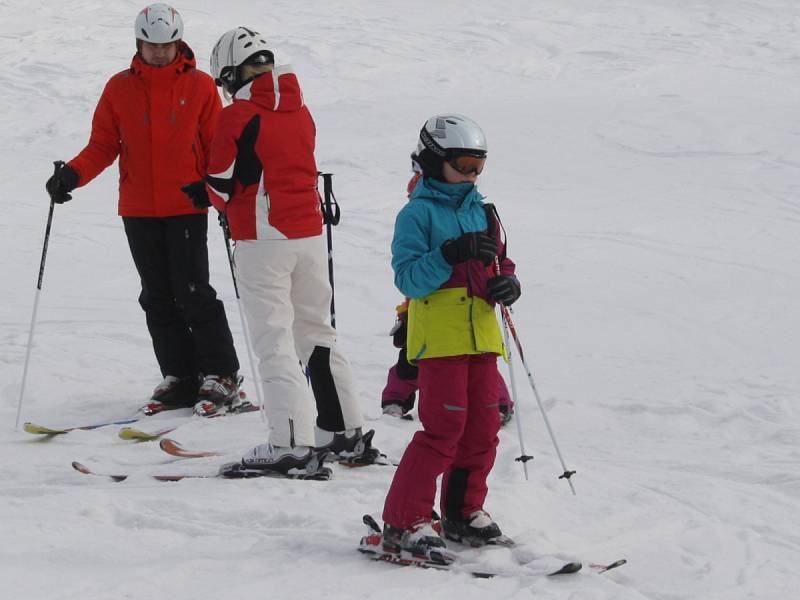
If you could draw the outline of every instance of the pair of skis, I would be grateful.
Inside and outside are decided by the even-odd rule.
[[[169,482],[180,481],[186,479],[208,479],[212,478],[231,479],[245,479],[265,477],[289,479],[312,480],[329,480],[332,476],[332,469],[323,466],[328,451],[318,451],[313,457],[304,470],[291,470],[287,473],[263,469],[248,467],[241,462],[233,462],[222,465],[216,473],[210,474],[179,473],[169,474],[148,474],[147,476],[158,481]],[[193,452],[185,451],[180,444],[173,440],[165,439],[160,444],[162,449],[175,456],[194,458],[209,456],[220,456],[215,452]],[[121,482],[126,480],[132,475],[126,474],[95,471],[79,462],[74,461],[71,466],[77,471],[84,474],[109,479],[115,482]]]
[[[502,570],[494,570],[472,565],[461,560],[458,553],[445,549],[432,550],[429,556],[417,556],[407,552],[391,552],[383,549],[381,528],[371,515],[364,515],[362,520],[369,530],[368,534],[360,539],[358,550],[372,560],[402,566],[411,566],[426,569],[442,570],[466,574],[476,578],[545,576],[552,577],[578,573],[583,567],[581,562],[542,557],[538,559],[539,565],[519,563],[518,569]],[[599,574],[627,564],[627,559],[620,559],[611,563],[603,564],[590,563],[588,567]],[[514,542],[508,538],[504,537],[501,543],[492,545],[514,547]]]
[[[168,438],[164,438],[159,443],[159,447],[165,452],[170,455],[181,458],[202,458],[224,456],[223,452],[203,450],[191,450],[186,448],[176,440]],[[369,448],[369,450],[375,450],[375,453],[370,453],[334,458],[335,461],[344,466],[351,467],[360,467],[372,464],[390,466],[396,466],[375,449]],[[372,437],[374,430],[372,430],[363,437]]]
[[[201,474],[179,473],[163,475],[149,475],[155,479],[161,481],[179,481],[183,479],[198,478],[228,478],[279,477],[293,479],[329,480],[332,476],[332,469],[322,466],[322,462],[329,459],[330,453],[323,450],[316,454],[311,467],[300,473],[286,475],[262,469],[249,469],[238,463],[230,463],[222,466],[219,472],[214,474]],[[362,437],[367,451],[374,450],[358,456],[340,458],[335,461],[349,467],[360,467],[369,464],[391,465],[387,458],[369,445],[375,430],[371,430]],[[224,456],[223,452],[204,450],[191,450],[186,448],[176,440],[164,437],[159,443],[159,447],[167,454],[180,458],[203,458]],[[124,481],[129,478],[129,474],[97,472],[79,462],[75,461],[72,465],[74,469],[84,474],[105,477],[117,482]],[[160,436],[172,430],[162,430]]]
[[[51,436],[61,435],[80,430],[87,431],[115,425],[130,425],[148,417],[144,415],[118,420],[114,420],[64,428],[53,428],[30,422],[24,423],[23,430],[28,433],[36,435]],[[176,427],[161,430],[154,433],[150,433],[131,427],[124,427],[119,434],[122,439],[131,440],[154,440],[174,430]],[[248,401],[245,401],[232,407],[205,418],[214,418],[234,414],[239,414],[258,411],[260,407]]]
[[[186,473],[164,474],[151,474],[147,476],[157,481],[168,482],[175,482],[187,479],[212,479],[216,478],[227,479],[244,479],[266,477],[289,479],[314,480],[329,480],[332,476],[332,470],[325,466],[313,471],[307,469],[303,472],[285,473],[263,469],[250,469],[239,463],[229,463],[221,466],[218,472],[213,474],[194,474]],[[125,474],[101,472],[95,471],[77,461],[72,461],[72,467],[78,472],[88,475],[110,479],[115,482],[121,482],[127,480],[131,475]]]

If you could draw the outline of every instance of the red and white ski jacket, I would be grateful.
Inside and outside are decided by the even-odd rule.
[[[217,210],[226,212],[233,240],[292,239],[316,236],[322,234],[322,220],[317,184],[317,169],[314,157],[316,127],[303,99],[298,80],[289,67],[284,66],[261,75],[237,91],[231,105],[222,110],[211,146],[206,182],[210,200]]]

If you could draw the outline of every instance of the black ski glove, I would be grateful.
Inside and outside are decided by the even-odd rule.
[[[501,275],[492,278],[487,282],[488,292],[491,298],[497,302],[501,303],[506,306],[510,306],[520,297],[521,293],[520,285],[515,277]]]
[[[190,199],[193,206],[197,209],[204,209],[210,207],[211,205],[205,183],[203,180],[199,180],[181,187],[181,189]]]
[[[458,238],[449,240],[442,244],[441,250],[446,262],[451,265],[462,263],[470,259],[478,259],[485,265],[489,265],[493,262],[497,252],[497,248],[495,240],[487,235],[483,232],[470,232],[462,235]]]
[[[72,168],[62,161],[55,162],[55,173],[46,181],[46,189],[53,203],[62,204],[72,199],[71,192],[77,187],[79,179],[78,173]]]

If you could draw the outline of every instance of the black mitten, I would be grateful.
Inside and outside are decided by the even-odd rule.
[[[181,189],[189,198],[193,206],[198,209],[204,209],[210,207],[211,205],[205,183],[204,181],[199,180],[181,187]]]
[[[492,299],[506,306],[512,305],[521,295],[521,289],[519,283],[515,277],[501,275],[493,278],[487,282],[488,292]]]
[[[478,259],[485,265],[489,265],[493,262],[497,252],[497,246],[495,240],[487,235],[483,232],[470,232],[462,235],[458,238],[449,240],[443,243],[441,247],[442,253],[446,261],[453,266],[471,259]]]
[[[46,181],[46,189],[50,197],[52,202],[59,204],[66,202],[72,199],[71,193],[77,186],[79,179],[78,173],[72,168],[62,161],[55,162],[55,173]]]

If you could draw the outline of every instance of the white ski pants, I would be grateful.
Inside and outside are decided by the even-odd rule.
[[[329,365],[334,397],[321,399],[326,402],[339,402],[345,430],[361,427],[363,422],[356,384],[349,364],[336,342],[336,332],[330,323],[330,306],[332,291],[328,277],[327,250],[324,235],[310,238],[269,240],[236,241],[235,260],[238,287],[254,352],[259,359],[259,372],[263,386],[266,415],[269,423],[269,443],[278,446],[315,446],[314,431],[316,408],[314,396],[300,364],[307,365],[315,348],[330,349]]]

